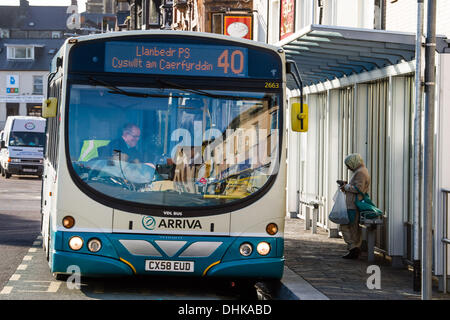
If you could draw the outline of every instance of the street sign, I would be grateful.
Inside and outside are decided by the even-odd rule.
[[[19,92],[19,75],[7,75],[6,84],[6,94],[18,94]]]

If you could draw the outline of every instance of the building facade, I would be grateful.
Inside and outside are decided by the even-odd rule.
[[[384,213],[382,225],[377,228],[376,249],[391,257],[393,266],[403,267],[418,259],[417,249],[420,244],[415,237],[420,221],[414,214],[415,203],[414,194],[415,109],[415,37],[417,22],[417,2],[409,0],[345,0],[253,0],[231,1],[193,0],[162,1],[160,9],[165,8],[160,28],[218,33],[277,45],[284,48],[288,59],[296,60],[304,79],[304,94],[310,110],[309,131],[305,133],[288,133],[288,198],[286,210],[289,215],[305,218],[308,209],[304,204],[313,201],[319,203],[318,224],[329,231],[330,236],[338,236],[338,227],[327,219],[333,205],[333,196],[337,190],[336,179],[348,179],[350,175],[343,162],[346,155],[357,151],[362,155],[371,175],[371,198]],[[449,213],[444,211],[445,189],[450,189],[450,169],[444,165],[450,154],[450,146],[443,140],[450,132],[445,125],[450,119],[450,114],[444,107],[450,99],[450,85],[448,77],[450,65],[450,51],[447,39],[450,34],[447,18],[450,14],[450,3],[439,1],[437,5],[437,41],[436,140],[433,221],[433,257],[434,275],[443,275],[444,248],[441,239],[447,236]],[[289,102],[298,101],[299,90],[288,90]]]
[[[134,30],[165,29],[189,31],[208,32],[223,34],[254,40],[255,38],[253,0],[225,0],[221,1],[213,0],[129,0],[131,21],[129,29]]]
[[[401,267],[419,258],[415,253],[421,241],[414,241],[415,223],[420,225],[421,221],[414,216],[414,167],[415,73],[415,37],[417,22],[417,3],[413,1],[311,0],[254,0],[257,40],[283,46],[288,58],[296,61],[303,76],[305,99],[309,106],[309,131],[305,133],[289,133],[288,184],[287,212],[305,219],[308,207],[303,204],[313,201],[319,203],[318,224],[329,230],[330,237],[338,234],[338,226],[328,221],[327,217],[333,205],[333,196],[337,189],[336,179],[347,180],[351,174],[345,167],[343,160],[347,154],[357,152],[362,155],[372,177],[370,196],[384,213],[383,225],[378,227],[376,238],[376,249],[391,257],[393,265]],[[450,154],[450,146],[444,139],[450,132],[446,124],[450,119],[447,106],[450,96],[449,70],[450,54],[448,39],[450,32],[445,19],[450,13],[450,6],[445,2],[437,2],[437,16],[436,81],[436,136],[436,151],[434,155],[433,230],[433,268],[435,276],[443,276],[444,248],[441,239],[447,237],[449,214],[443,206],[447,195],[443,190],[450,189],[450,170],[444,165]],[[289,90],[290,101],[298,101],[299,90]]]
[[[41,115],[41,110],[40,106],[46,93],[46,86],[45,81],[51,59],[64,41],[65,34],[68,30],[66,26],[67,12],[68,7],[46,7],[30,6],[27,0],[22,0],[19,6],[0,6],[0,129],[3,129],[7,117],[11,115]]]

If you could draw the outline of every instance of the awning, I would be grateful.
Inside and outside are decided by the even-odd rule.
[[[276,44],[284,49],[286,53],[286,58],[295,61],[300,71],[304,86],[310,85],[386,67],[415,59],[415,33],[394,32],[382,30],[364,29],[319,25],[311,25],[284,39]],[[450,46],[444,36],[436,36],[436,52],[443,53]]]

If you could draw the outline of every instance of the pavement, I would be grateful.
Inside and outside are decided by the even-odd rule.
[[[367,262],[367,252],[363,252],[357,260],[346,260],[341,257],[347,252],[345,241],[341,238],[329,238],[327,230],[317,227],[317,234],[312,234],[311,230],[305,230],[304,220],[296,218],[286,218],[285,227],[285,271],[282,281],[283,285],[299,300],[421,300],[421,292],[413,291],[413,273],[412,268],[406,266],[401,268],[391,266],[389,257],[375,253],[375,261]],[[442,300],[450,300],[450,294],[445,295],[438,291],[438,284],[437,279],[433,279],[433,299]],[[377,274],[381,275],[378,279],[374,278]],[[379,273],[375,270],[379,267]]]

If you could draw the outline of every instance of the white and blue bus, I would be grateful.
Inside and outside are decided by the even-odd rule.
[[[134,275],[169,275],[264,279],[282,278],[284,261],[284,232],[286,173],[285,113],[286,109],[286,63],[282,49],[260,43],[211,34],[164,31],[131,31],[68,38],[53,60],[48,80],[48,95],[43,105],[43,116],[47,118],[46,145],[42,194],[42,227],[43,243],[52,273],[57,277],[69,273],[70,267],[75,266],[86,276]]]

